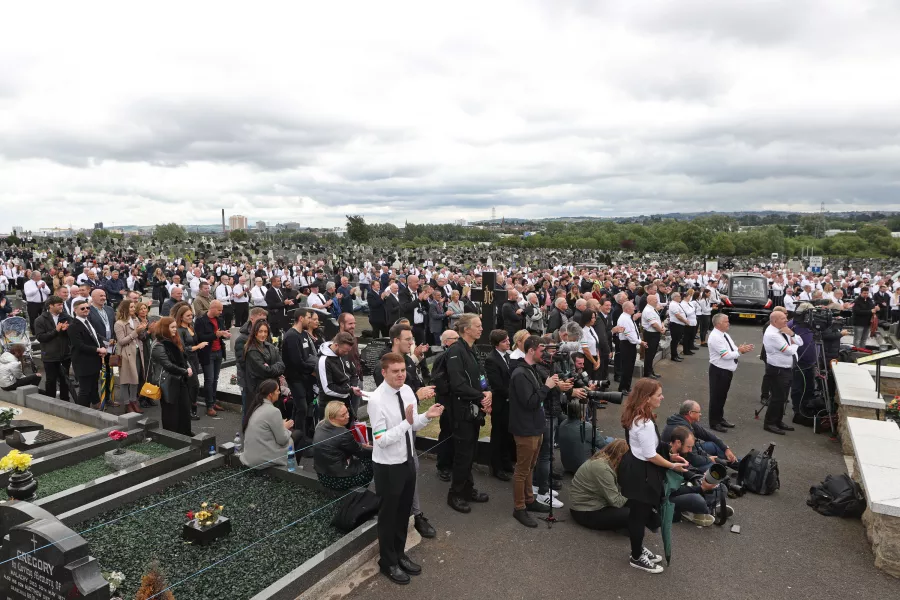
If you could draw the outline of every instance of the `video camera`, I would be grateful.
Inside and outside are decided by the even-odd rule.
[[[833,311],[829,308],[824,306],[816,306],[806,311],[795,313],[794,320],[795,324],[800,324],[805,325],[815,333],[820,334],[833,328],[842,329],[844,324],[844,319],[835,315]]]
[[[559,375],[560,379],[569,379],[573,377],[574,369],[571,358],[571,352],[559,350],[561,344],[550,344],[545,346],[545,350],[543,355],[541,364],[546,368],[551,370],[551,374]]]

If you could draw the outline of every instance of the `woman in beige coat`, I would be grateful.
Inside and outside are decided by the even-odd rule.
[[[137,402],[140,383],[142,379],[140,370],[144,367],[143,344],[140,337],[146,326],[141,323],[135,316],[135,305],[128,300],[123,300],[118,306],[114,328],[117,342],[115,354],[120,357],[119,374],[118,378],[120,389],[127,404],[126,412],[143,413]]]

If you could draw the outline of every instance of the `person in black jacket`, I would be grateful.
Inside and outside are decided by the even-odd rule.
[[[209,342],[207,346],[197,351],[197,358],[203,370],[206,400],[207,415],[213,417],[217,415],[216,411],[224,409],[216,402],[218,379],[222,363],[226,356],[226,342],[230,337],[230,332],[222,327],[221,315],[224,307],[219,301],[215,300],[210,303],[210,307],[206,314],[197,316],[194,329],[198,342]]]
[[[388,329],[396,323],[401,317],[401,311],[399,295],[399,285],[394,281],[382,295],[385,307],[386,323],[386,329]]]
[[[299,308],[294,312],[294,325],[284,333],[282,344],[282,357],[285,367],[285,378],[292,395],[294,430],[294,448],[303,448],[309,445],[309,437],[307,433],[307,420],[314,397],[312,388],[318,356],[316,347],[305,331],[308,327],[313,312],[303,308]]]
[[[286,311],[294,307],[294,300],[287,298],[284,292],[281,288],[281,278],[276,276],[271,279],[271,285],[267,292],[265,297],[268,310],[268,320],[271,326],[273,334],[277,336],[285,329],[287,321]]]
[[[533,491],[532,477],[537,461],[545,428],[545,420],[544,405],[551,390],[557,386],[559,381],[558,375],[550,375],[541,385],[541,378],[534,365],[542,359],[544,344],[539,336],[530,336],[524,343],[525,356],[514,371],[509,381],[509,431],[513,434],[516,445],[516,461],[513,486],[514,506],[513,516],[525,526],[535,528],[537,524],[528,512],[549,512],[549,505],[536,502]]]
[[[41,357],[45,372],[45,395],[56,398],[57,381],[61,400],[70,401],[69,394],[68,375],[71,364],[71,353],[69,345],[68,331],[70,320],[63,310],[63,299],[54,295],[47,300],[47,310],[41,313],[35,320],[34,327],[35,336],[41,345]]]
[[[285,367],[278,348],[269,341],[269,323],[265,320],[259,320],[253,326],[245,344],[243,352],[244,360],[244,370],[245,385],[249,393],[255,394],[260,383],[266,379],[277,379],[284,373]]]
[[[99,394],[99,380],[103,357],[107,354],[107,349],[89,321],[88,316],[91,308],[87,298],[77,298],[73,304],[76,317],[71,323],[68,330],[71,354],[72,367],[79,384],[78,404],[82,406],[98,407],[100,401]]]
[[[483,327],[479,315],[465,314],[459,318],[457,328],[461,338],[447,351],[446,368],[449,385],[449,399],[453,415],[454,431],[453,435],[454,453],[451,485],[448,494],[448,504],[457,512],[467,513],[471,511],[470,502],[488,502],[488,494],[480,492],[474,487],[472,469],[481,425],[484,419],[482,414],[491,410],[492,395],[485,375],[479,365],[472,347],[482,335]]]
[[[519,296],[517,291],[513,289],[508,292],[508,298],[501,308],[501,314],[504,328],[508,335],[509,339],[512,339],[517,331],[524,328],[524,309],[520,308],[518,304],[518,300]]]
[[[515,444],[509,432],[509,396],[510,378],[513,367],[508,356],[510,345],[510,338],[506,331],[498,329],[491,332],[489,339],[494,349],[485,359],[484,366],[489,386],[492,392],[492,401],[490,447],[490,460],[491,474],[502,481],[511,481],[513,470],[512,456],[514,456]]]
[[[412,274],[407,280],[407,286],[399,287],[400,316],[408,319],[413,331],[415,341],[417,345],[426,343],[426,316],[428,312],[428,292],[419,288],[419,278]]]
[[[440,429],[438,439],[436,466],[439,480],[446,482],[451,482],[451,472],[453,461],[453,423],[451,410],[445,409],[441,415],[439,423]],[[441,345],[445,352],[439,353],[432,366],[434,374],[442,372],[447,355],[446,350],[459,340],[459,334],[454,330],[445,330],[441,337]],[[436,377],[433,381],[435,385],[436,402],[448,407],[449,386],[447,380]]]
[[[373,331],[373,338],[386,337],[388,333],[387,318],[384,298],[383,300],[379,279],[374,279],[371,284],[371,292],[366,295],[366,298],[369,308],[368,318]]]
[[[373,479],[372,452],[372,445],[358,443],[346,428],[350,420],[350,415],[344,403],[339,401],[331,401],[325,408],[325,418],[317,424],[313,441],[314,445],[314,467],[320,482],[324,487],[338,491],[344,491],[367,486]]]
[[[873,301],[869,296],[869,287],[862,287],[859,295],[854,301],[852,309],[854,334],[854,339],[853,344],[857,347],[865,347],[869,334],[872,317],[878,313],[880,308]]]
[[[348,356],[353,347],[353,338],[349,333],[341,332],[336,335],[331,343],[322,346],[317,365],[318,380],[321,391],[319,398],[320,411],[324,410],[324,406],[328,401],[339,400],[346,404],[351,416],[351,423],[356,420],[361,394],[355,368]]]
[[[164,317],[153,326],[156,343],[152,347],[151,353],[152,373],[150,382],[159,386],[162,392],[161,411],[161,421],[164,429],[191,437],[190,395],[187,380],[192,376],[193,372],[187,361],[175,319],[171,317]]]

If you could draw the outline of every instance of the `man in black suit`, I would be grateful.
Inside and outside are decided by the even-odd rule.
[[[107,345],[115,342],[115,314],[113,309],[106,302],[106,292],[101,288],[96,288],[91,293],[90,312],[88,317],[92,325],[100,338],[101,342]]]
[[[58,381],[61,401],[69,401],[68,375],[71,362],[71,354],[68,335],[70,319],[65,313],[62,297],[54,295],[47,300],[47,309],[35,321],[35,336],[41,344],[41,356],[46,375],[45,380],[45,394],[55,399]]]
[[[428,294],[420,288],[418,276],[410,275],[407,280],[407,285],[400,288],[399,293],[400,308],[401,316],[408,319],[413,330],[414,338],[417,345],[425,343],[426,339],[426,331],[425,318],[428,308],[427,304],[428,300]]]
[[[509,385],[511,372],[508,354],[510,347],[510,338],[505,330],[497,329],[491,332],[489,338],[494,350],[485,358],[484,367],[489,386],[493,394],[491,420],[492,425],[490,437],[490,459],[491,475],[503,481],[510,481],[513,470],[514,442],[508,430],[509,422]]]
[[[271,279],[271,286],[267,292],[265,297],[268,310],[268,321],[272,329],[272,335],[279,335],[284,328],[287,321],[286,316],[286,311],[294,307],[294,301],[286,297],[284,292],[281,288],[281,278],[276,276]]]
[[[610,357],[613,351],[613,345],[611,341],[614,335],[613,332],[614,325],[611,318],[611,299],[605,298],[602,303],[599,303],[599,309],[595,323],[594,328],[598,338],[598,352],[600,360],[599,379],[608,380]]]
[[[68,331],[73,371],[79,382],[79,393],[77,403],[82,406],[98,407],[100,401],[99,394],[99,380],[103,359],[107,355],[107,350],[98,333],[88,319],[91,309],[90,303],[86,299],[77,298],[73,306],[76,317],[71,323]]]
[[[401,317],[401,307],[399,295],[399,285],[395,282],[390,284],[388,294],[384,296],[384,300],[386,317],[386,324],[388,329],[395,324],[397,320]]]
[[[382,294],[379,280],[375,279],[370,283],[371,289],[366,297],[369,308],[368,318],[373,331],[373,337],[378,338],[387,336],[388,332],[385,302],[381,295]]]

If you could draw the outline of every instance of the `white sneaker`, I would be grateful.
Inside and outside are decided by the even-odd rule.
[[[697,525],[704,527],[710,526],[714,523],[715,519],[712,515],[706,514],[698,514],[687,512],[682,512],[681,515],[682,519],[692,522]]]
[[[539,494],[535,496],[536,502],[549,506],[551,497],[549,494]],[[552,507],[555,509],[563,508],[564,504],[555,497],[552,500]]]
[[[652,563],[656,564],[661,563],[664,559],[662,555],[657,555],[647,548],[643,546],[642,552],[642,556],[648,559]]]
[[[538,486],[533,486],[533,492],[534,496],[539,494],[539,490]],[[559,493],[557,490],[552,490],[552,494],[554,498],[558,497]]]

